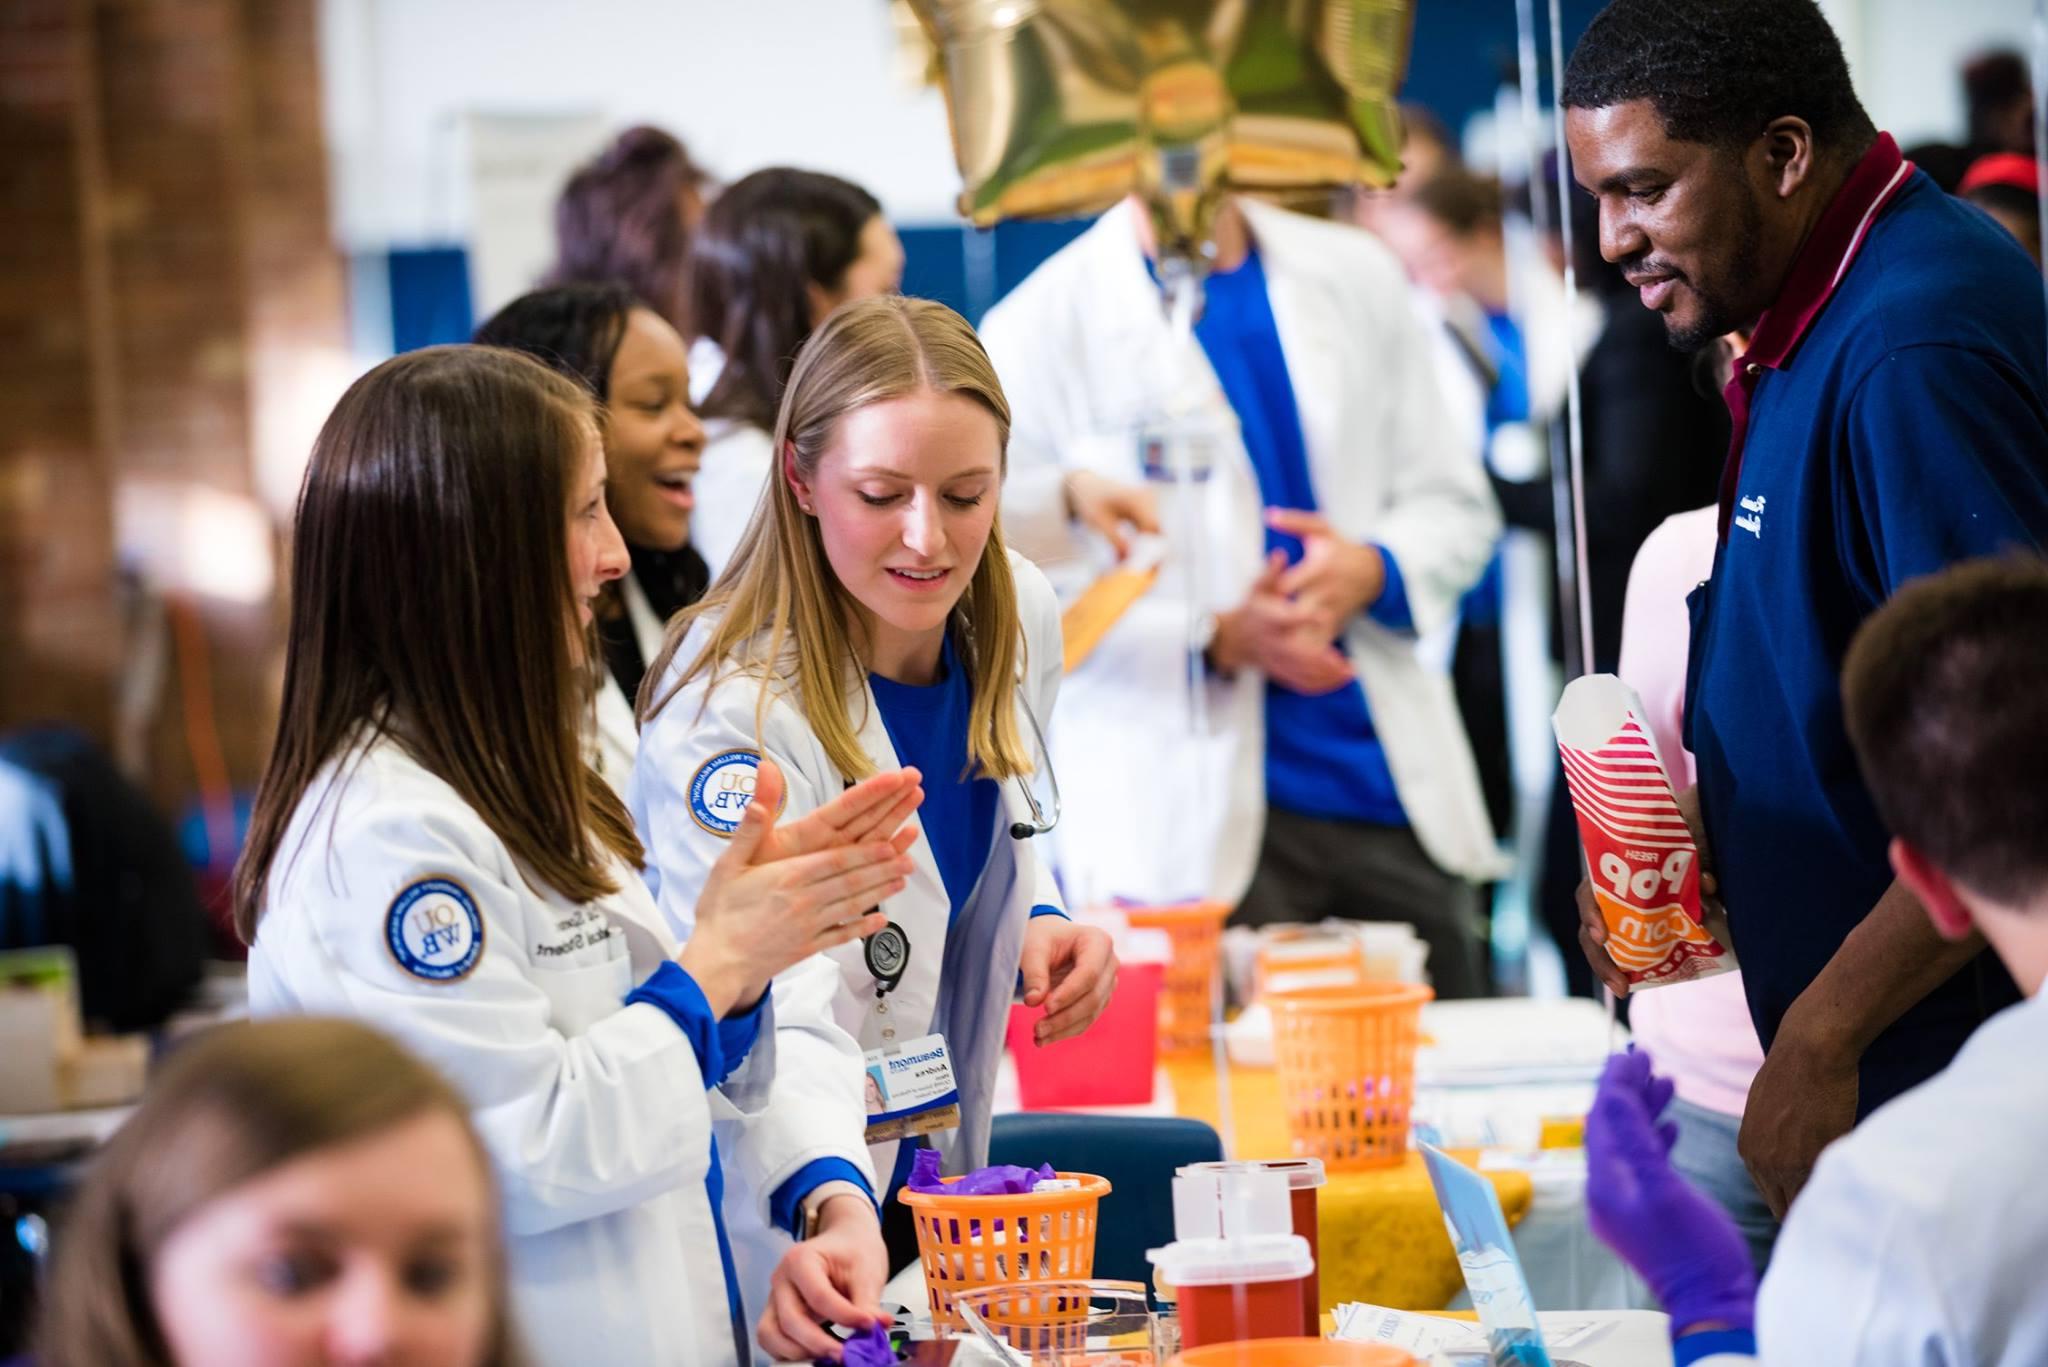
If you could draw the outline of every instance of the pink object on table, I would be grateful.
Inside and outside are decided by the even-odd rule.
[[[1121,962],[1114,991],[1101,1016],[1081,1035],[1041,1047],[1034,1043],[1033,1027],[1045,1014],[1044,1008],[1013,1005],[1007,1028],[1007,1045],[1016,1065],[1020,1104],[1027,1111],[1086,1106],[1141,1105],[1153,1100],[1158,1048],[1158,1001],[1165,966],[1157,962]]]
[[[1637,554],[1628,582],[1618,675],[1635,690],[1644,705],[1644,717],[1681,790],[1696,781],[1693,756],[1683,746],[1683,711],[1690,631],[1686,597],[1711,571],[1717,538],[1717,510],[1711,507],[1670,517],[1651,534]],[[1631,1032],[1686,1101],[1722,1114],[1741,1116],[1750,1084],[1763,1059],[1738,971],[1633,997],[1630,1008]]]

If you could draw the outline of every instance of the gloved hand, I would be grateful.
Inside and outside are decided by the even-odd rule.
[[[1049,1165],[1041,1164],[1036,1171],[1013,1165],[996,1165],[975,1170],[950,1183],[941,1176],[942,1156],[937,1150],[926,1148],[916,1151],[906,1185],[912,1192],[927,1193],[943,1192],[955,1196],[1007,1195],[1030,1193],[1038,1182],[1057,1180],[1057,1175]]]
[[[900,1360],[891,1344],[888,1326],[876,1324],[844,1341],[842,1367],[894,1367]]]
[[[1715,1324],[1746,1330],[1753,1329],[1756,1276],[1748,1246],[1726,1212],[1676,1174],[1668,1159],[1678,1128],[1657,1120],[1674,1095],[1672,1082],[1653,1076],[1649,1055],[1633,1051],[1609,1058],[1586,1128],[1588,1167],[1587,1198],[1592,1231],[1641,1276],[1670,1315],[1674,1338],[1694,1327]]]

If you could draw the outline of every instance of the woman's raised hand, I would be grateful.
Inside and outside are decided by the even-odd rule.
[[[923,797],[914,769],[873,777],[783,830],[775,822],[786,789],[778,767],[764,757],[757,772],[755,792],[726,851],[712,867],[696,906],[696,927],[677,960],[697,983],[717,1016],[755,1002],[774,975],[814,954],[878,931],[887,923],[877,904],[903,890],[913,865],[906,852],[917,837],[917,828],[903,825]]]

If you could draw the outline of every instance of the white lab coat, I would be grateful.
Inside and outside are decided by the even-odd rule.
[[[581,907],[532,882],[476,812],[389,737],[330,763],[299,803],[271,875],[249,971],[254,1014],[312,1013],[360,1018],[389,1033],[446,1075],[466,1097],[501,1184],[516,1326],[538,1363],[730,1365],[736,1357],[706,1180],[714,1120],[757,1112],[767,1101],[775,1064],[772,1003],[756,1048],[723,1086],[707,1091],[692,1045],[663,1010],[623,999],[679,947],[634,871],[618,866],[619,892]],[[483,950],[473,968],[454,982],[429,981],[402,968],[385,939],[388,913],[397,895],[424,878],[452,878],[473,897],[483,926]]]
[[[894,1028],[896,1044],[941,1032],[950,1046],[962,1113],[960,1129],[931,1136],[951,1173],[986,1164],[993,1089],[1030,910],[1035,905],[1063,906],[1037,841],[1015,841],[1007,827],[1030,818],[1020,779],[1005,782],[988,864],[969,903],[948,930],[950,901],[928,842],[915,843],[909,886],[881,908],[911,939],[911,962],[882,1015],[859,941],[814,958],[776,978],[777,1065],[772,1104],[763,1116],[745,1121],[747,1143],[732,1146],[747,1159],[728,1173],[726,1212],[745,1290],[756,1298],[789,1239],[765,1220],[770,1195],[805,1164],[827,1156],[846,1159],[876,1182],[893,1175],[897,1144],[866,1145],[862,1054],[884,1045],[883,1028]],[[785,694],[773,698],[755,730],[759,685],[750,678],[728,678],[713,689],[695,680],[645,725],[628,803],[648,852],[648,880],[676,935],[688,935],[698,892],[727,842],[695,822],[690,813],[690,780],[707,758],[732,749],[758,749],[777,762],[789,786],[783,820],[798,818],[844,791],[845,782],[801,711]],[[1047,725],[1059,685],[1062,659],[1057,604],[1041,572],[1012,554],[1026,654],[1017,727],[1032,744],[1028,709]],[[852,710],[863,749],[880,772],[902,767],[864,680]],[[703,637],[701,624],[687,637],[669,678],[679,677]]]
[[[696,502],[692,520],[692,542],[709,567],[713,583],[729,562],[753,516],[774,463],[772,434],[753,424],[728,418],[705,418],[706,441],[700,468],[691,485]],[[689,362],[693,403],[700,404],[722,373],[726,359],[720,347],[709,338],[697,338],[690,349]]]
[[[1978,1029],[1944,1071],[1882,1107],[1826,1151],[1788,1215],[1759,1295],[1756,1333],[1763,1362],[1804,1367],[2020,1367],[2048,1363],[2048,1295],[2043,1292],[2043,1269],[2048,1267],[2048,1183],[2043,1183],[2042,1140],[2048,1133],[2048,1089],[2041,1065],[2048,1052],[2048,1001],[2038,996],[2005,1009]]]
[[[1222,436],[1214,473],[1199,489],[1206,550],[1193,557],[1170,556],[1160,585],[1123,617],[1071,679],[1051,744],[1069,802],[1088,819],[1063,824],[1056,848],[1069,889],[1084,900],[1122,895],[1152,902],[1197,894],[1237,902],[1253,874],[1264,820],[1264,679],[1248,671],[1206,684],[1207,729],[1196,736],[1183,700],[1188,617],[1181,559],[1199,562],[1193,596],[1214,613],[1240,604],[1263,562],[1262,498],[1229,407],[1198,340],[1174,338],[1140,249],[1128,201],[1047,262],[987,315],[981,329],[1014,413],[1003,517],[1014,546],[1051,566],[1086,555],[1067,521],[1059,487],[1063,471],[1081,467],[1127,483],[1143,478],[1136,430],[1163,414],[1202,415]],[[1370,234],[1243,200],[1292,380],[1319,508],[1345,537],[1383,544],[1399,562],[1419,637],[1443,628],[1489,558],[1501,523],[1472,439],[1447,413],[1410,287],[1395,259]],[[1360,615],[1342,639],[1363,687],[1403,806],[1422,846],[1441,868],[1477,880],[1503,870],[1448,677],[1422,659],[1415,640]],[[1162,491],[1163,512],[1174,514],[1172,486]]]

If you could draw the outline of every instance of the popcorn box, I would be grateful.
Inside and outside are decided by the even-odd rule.
[[[1608,929],[1607,950],[1634,990],[1710,976],[1737,967],[1733,953],[1705,925],[1700,892],[1700,856],[1635,692],[1614,675],[1588,675],[1568,684],[1552,719],[1586,857],[1590,886]]]

